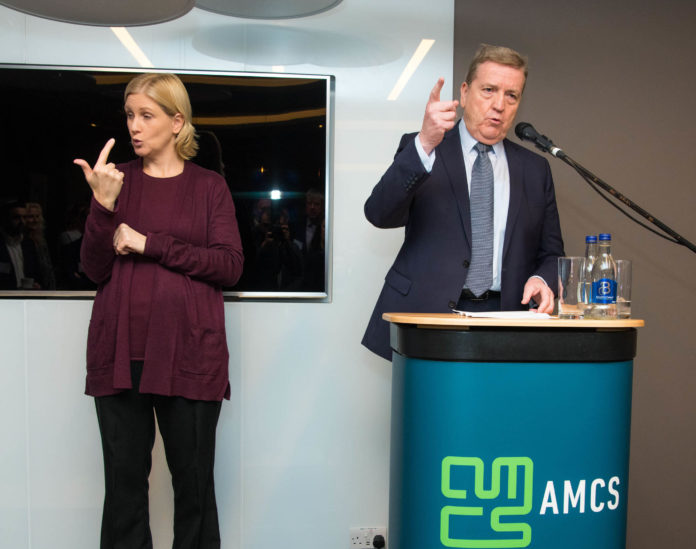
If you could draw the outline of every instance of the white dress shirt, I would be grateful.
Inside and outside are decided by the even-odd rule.
[[[510,195],[510,182],[509,171],[503,143],[502,141],[493,145],[488,154],[494,173],[494,239],[493,262],[493,277],[491,290],[500,292],[501,284],[502,255]],[[471,182],[471,174],[475,160],[478,154],[475,146],[477,142],[469,133],[464,123],[460,122],[459,126],[460,138],[467,177],[467,181]],[[434,149],[429,156],[424,151],[417,135],[415,141],[416,148],[424,167],[429,174],[432,169],[436,155]]]

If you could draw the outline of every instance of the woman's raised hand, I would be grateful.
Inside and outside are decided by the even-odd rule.
[[[100,204],[110,211],[114,210],[116,201],[120,193],[123,182],[124,175],[121,171],[117,170],[114,163],[107,163],[108,156],[115,142],[114,137],[107,141],[92,169],[84,159],[75,159],[73,162],[82,168],[86,180],[92,189],[94,197]]]

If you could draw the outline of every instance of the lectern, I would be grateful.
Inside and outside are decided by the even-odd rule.
[[[476,319],[450,314],[386,313],[383,318],[390,322],[393,354],[389,546],[395,549],[477,548],[594,549],[625,549],[633,357],[636,353],[637,328],[643,326],[643,320]]]

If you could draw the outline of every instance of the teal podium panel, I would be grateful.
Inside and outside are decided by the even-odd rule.
[[[635,354],[636,330],[604,331],[492,329],[462,331],[420,328],[392,324],[393,376],[389,540],[392,549],[486,548],[585,549],[625,549],[632,377],[632,359]]]

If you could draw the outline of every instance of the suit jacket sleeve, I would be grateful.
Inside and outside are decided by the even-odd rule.
[[[545,159],[544,197],[545,197],[543,224],[537,253],[535,275],[542,277],[553,291],[557,295],[557,263],[558,257],[564,255],[564,247],[562,237],[553,181],[549,164]]]
[[[392,163],[373,190],[364,207],[365,217],[375,226],[381,228],[393,228],[405,226],[408,220],[411,203],[416,191],[429,174],[423,166],[415,146],[416,133],[403,135]]]

